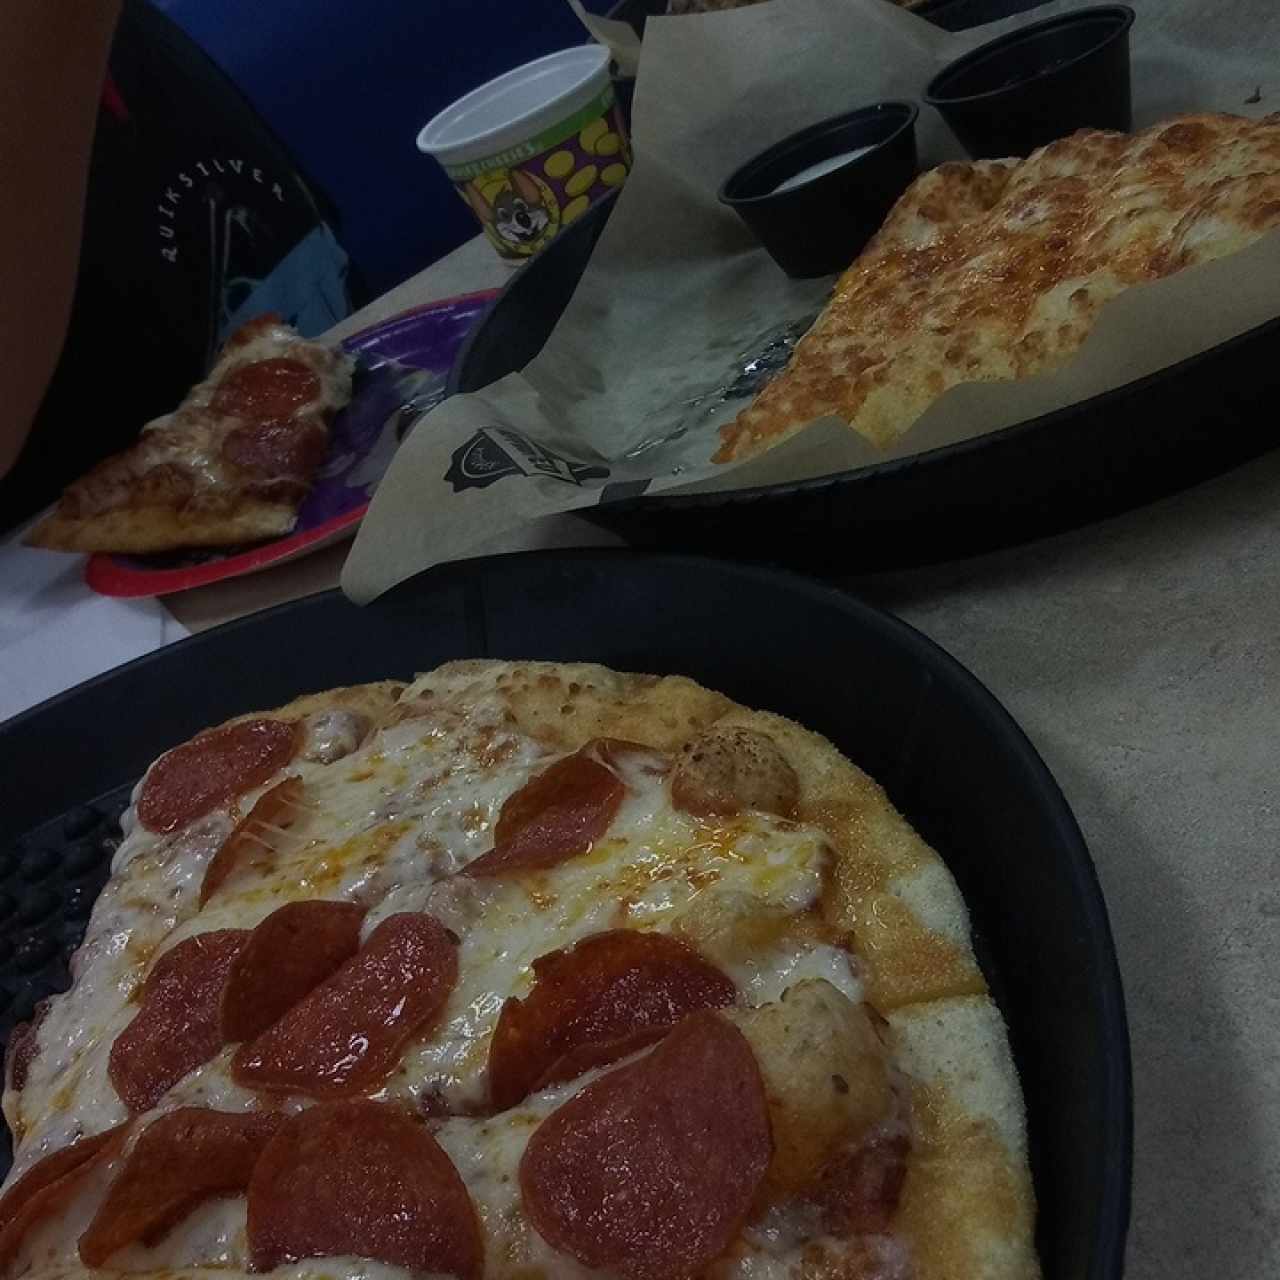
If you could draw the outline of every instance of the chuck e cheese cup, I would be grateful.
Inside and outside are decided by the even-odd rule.
[[[631,150],[609,72],[609,51],[601,45],[587,45],[559,51],[519,67],[475,89],[436,115],[417,135],[417,149],[435,157],[470,206],[499,254],[514,263],[533,255],[597,201],[624,182],[631,165]]]

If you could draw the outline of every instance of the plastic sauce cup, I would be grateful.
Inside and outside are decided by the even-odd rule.
[[[471,91],[435,116],[417,135],[417,148],[439,161],[500,255],[516,264],[538,252],[563,227],[581,216],[591,205],[623,183],[631,167],[631,150],[609,73],[609,51],[600,45],[587,45],[559,51],[519,67]]]

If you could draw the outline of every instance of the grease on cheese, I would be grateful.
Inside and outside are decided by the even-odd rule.
[[[682,928],[696,903],[717,898],[747,917],[774,916],[786,923],[816,907],[831,852],[820,831],[758,812],[721,820],[696,818],[671,807],[667,778],[634,770],[624,801],[608,832],[591,850],[545,871],[491,879],[456,878],[389,897],[385,910],[426,910],[460,936],[459,980],[436,1031],[409,1048],[384,1093],[454,1110],[473,1108],[485,1100],[488,1042],[505,998],[526,996],[533,982],[532,964],[541,954],[569,947],[589,935],[617,928],[676,930],[696,946],[702,941],[697,930]],[[743,998],[751,1003],[777,998],[783,987],[804,977],[825,977],[856,1000],[861,994],[848,954],[835,946],[783,933],[771,947],[745,949],[735,955],[700,947],[734,979]]]
[[[371,917],[402,885],[427,886],[459,869],[490,846],[489,828],[506,796],[524,782],[543,752],[535,742],[509,730],[500,700],[490,697],[460,713],[443,707],[438,715],[410,719],[372,735],[357,751],[328,763],[296,758],[283,772],[302,777],[304,810],[290,829],[270,837],[276,851],[249,875],[233,875],[201,911],[197,902],[206,867],[235,823],[277,777],[176,833],[158,836],[136,821],[140,781],[122,825],[128,834],[113,857],[113,875],[94,908],[84,942],[72,963],[73,991],[53,999],[37,1035],[38,1048],[22,1092],[6,1091],[3,1108],[18,1141],[12,1179],[49,1152],[117,1123],[127,1114],[105,1072],[111,1044],[136,1013],[134,998],[155,958],[187,937],[221,928],[251,928],[281,904],[307,898],[348,899],[372,906]],[[200,1069],[203,1088],[228,1102],[238,1087],[212,1078],[225,1067],[225,1055]],[[195,1086],[184,1080],[160,1106],[166,1109]],[[462,816],[479,810],[481,822]]]
[[[126,1118],[106,1073],[110,1045],[136,1012],[135,996],[157,955],[189,937],[218,928],[251,928],[284,902],[310,898],[344,899],[368,906],[365,933],[396,911],[431,911],[460,938],[460,980],[438,1025],[411,1047],[380,1095],[435,1110],[465,1111],[484,1101],[488,1042],[504,999],[528,993],[535,958],[603,930],[623,927],[671,931],[697,947],[734,980],[744,1005],[768,1004],[804,978],[823,978],[856,1002],[863,988],[851,956],[821,929],[816,910],[833,855],[820,829],[753,811],[727,818],[696,818],[671,806],[668,778],[653,770],[624,764],[627,794],[606,836],[587,852],[540,873],[475,880],[455,874],[492,846],[494,824],[505,799],[556,757],[515,729],[499,693],[458,708],[443,698],[372,734],[358,749],[309,752],[282,771],[302,778],[302,802],[289,828],[268,832],[261,862],[231,876],[202,910],[198,895],[207,865],[235,823],[280,775],[175,835],[157,836],[126,814],[124,839],[74,965],[75,988],[50,1006],[24,1090],[5,1096],[5,1110],[20,1140],[12,1178],[45,1154]],[[522,1224],[515,1170],[533,1125],[595,1076],[590,1074],[492,1120],[449,1118],[437,1134],[467,1182],[486,1228],[491,1273],[574,1276],[580,1271]],[[174,1280],[247,1269],[242,1197],[204,1205],[158,1245],[125,1250],[110,1269]],[[73,1250],[120,1159],[95,1171],[67,1211],[29,1234],[20,1265],[33,1277],[82,1275]],[[254,1094],[230,1080],[230,1045],[170,1089],[156,1113],[191,1104],[237,1113],[258,1105]],[[287,1280],[400,1280],[401,1271],[358,1260],[327,1259],[275,1271]],[[281,1102],[290,1111],[310,1104],[296,1097]]]

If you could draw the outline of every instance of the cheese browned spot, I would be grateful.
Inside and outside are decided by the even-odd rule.
[[[766,734],[742,727],[714,728],[684,745],[671,780],[672,798],[678,807],[695,815],[726,815],[752,809],[787,817],[794,815],[799,798],[799,781],[793,768]]]
[[[868,1005],[855,1005],[826,981],[810,979],[791,987],[781,1000],[755,1009],[728,1013],[750,1041],[764,1080],[774,1138],[774,1151],[762,1194],[772,1203],[811,1188],[839,1148],[855,1146],[888,1116],[893,1104],[888,1053]]]

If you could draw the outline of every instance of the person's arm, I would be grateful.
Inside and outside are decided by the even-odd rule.
[[[64,342],[77,270],[90,152],[110,43],[123,0],[0,0],[0,477],[11,468],[27,436]]]

